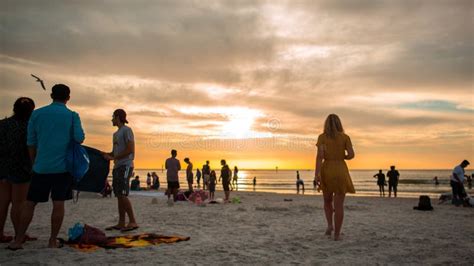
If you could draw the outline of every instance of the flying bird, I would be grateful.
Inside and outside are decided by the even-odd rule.
[[[38,77],[32,74],[30,75],[35,78],[36,78],[36,81],[40,83],[40,84],[44,91],[45,90],[46,90],[43,80],[42,80]]]

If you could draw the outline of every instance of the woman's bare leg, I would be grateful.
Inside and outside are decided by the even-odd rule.
[[[14,227],[15,233],[15,235],[18,234],[19,227],[20,223],[21,215],[22,208],[23,208],[26,201],[27,196],[29,187],[29,183],[24,183],[20,184],[13,184],[12,187],[12,193],[11,198],[12,202],[12,206],[10,214],[11,220]]]
[[[1,181],[0,182],[0,238],[3,238],[4,234],[4,228],[5,224],[8,214],[8,210],[11,200],[11,185],[8,181],[4,180],[3,180]]]
[[[323,190],[324,206],[325,214],[327,222],[327,228],[325,234],[327,235],[331,235],[333,228],[333,193],[324,192]]]
[[[340,240],[340,234],[343,222],[344,214],[344,204],[345,194],[336,194],[334,197],[335,218],[335,232],[334,239],[336,240]]]

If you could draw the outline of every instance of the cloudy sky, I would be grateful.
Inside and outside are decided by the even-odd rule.
[[[200,166],[207,158],[216,166],[219,159],[224,158],[242,168],[314,168],[315,142],[327,115],[333,113],[340,115],[346,131],[351,136],[357,157],[349,163],[351,168],[386,168],[393,163],[402,168],[451,168],[464,159],[473,160],[474,126],[473,56],[474,42],[472,1],[401,0],[397,1],[340,0],[276,1],[59,1],[4,1],[0,1],[0,116],[9,116],[15,99],[20,96],[31,96],[40,107],[50,102],[49,91],[43,91],[29,75],[34,73],[44,79],[48,89],[57,82],[71,86],[72,94],[69,106],[80,114],[86,133],[86,144],[104,150],[111,150],[111,135],[115,130],[109,121],[114,108],[124,108],[136,136],[137,148],[136,168],[161,167],[171,148],[177,148],[181,159],[187,156]]]

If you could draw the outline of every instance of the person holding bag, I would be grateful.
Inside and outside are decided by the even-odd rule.
[[[36,204],[40,202],[47,202],[51,196],[53,204],[53,208],[51,216],[51,232],[48,244],[48,248],[57,248],[61,246],[57,239],[57,236],[61,228],[65,212],[64,207],[64,201],[72,199],[72,194],[73,178],[68,171],[66,160],[67,154],[71,141],[78,143],[82,143],[85,138],[79,115],[66,107],[66,103],[70,100],[70,88],[63,84],[57,84],[52,87],[51,97],[53,101],[51,104],[38,109],[33,112],[28,123],[27,134],[27,143],[28,149],[33,166],[33,173],[27,197],[27,201],[22,211],[18,233],[15,238],[8,248],[12,250],[21,249],[25,234],[32,220]],[[71,122],[72,124],[72,134],[71,131]]]

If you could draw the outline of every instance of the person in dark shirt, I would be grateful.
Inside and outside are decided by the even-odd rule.
[[[222,164],[220,179],[219,177],[219,182],[222,178],[222,184],[225,195],[225,197],[224,201],[227,202],[231,202],[229,201],[230,193],[230,189],[231,175],[231,171],[225,160],[221,160],[221,166]]]
[[[21,215],[21,208],[26,201],[31,175],[32,164],[28,152],[26,141],[27,129],[28,121],[35,107],[34,101],[26,97],[21,97],[16,100],[13,109],[14,115],[0,121],[0,243],[10,242],[14,237],[4,235],[4,227],[7,216],[10,203],[12,204],[10,215],[15,232],[17,236]],[[29,239],[26,235],[24,236]]]
[[[131,181],[131,188],[129,188],[133,191],[139,191],[140,189],[140,183],[139,176],[136,176],[134,180]]]
[[[380,196],[383,197],[385,196],[384,192],[385,180],[385,174],[382,173],[382,170],[379,170],[379,173],[376,174],[372,177],[377,178],[377,184],[379,187]]]
[[[395,166],[391,166],[389,172],[388,170],[387,175],[389,182],[389,197],[391,197],[391,193],[393,189],[394,195],[394,197],[397,197],[397,188],[400,174],[399,173],[396,169],[395,171]]]
[[[151,177],[152,175],[152,184],[151,188],[157,190],[160,188],[160,183],[159,176],[155,173],[157,172],[152,172]]]
[[[299,193],[300,189],[300,185],[302,188],[303,194],[305,189],[304,184],[304,182],[300,177],[299,171],[297,171],[297,175],[296,179],[297,177],[296,185],[297,189],[297,193]]]

